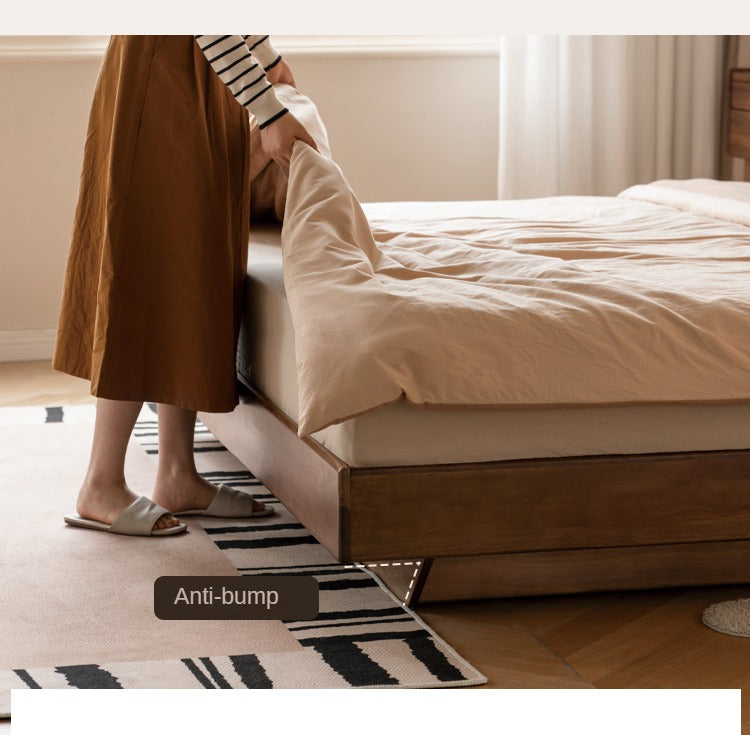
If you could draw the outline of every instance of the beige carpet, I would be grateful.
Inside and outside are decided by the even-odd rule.
[[[187,656],[233,654],[244,650],[261,651],[303,650],[280,621],[161,621],[153,615],[153,582],[160,575],[237,575],[230,561],[198,526],[192,524],[187,534],[172,538],[140,538],[119,536],[67,527],[62,520],[66,512],[74,511],[76,494],[86,466],[93,428],[91,424],[68,425],[60,423],[43,426],[0,426],[0,555],[4,590],[0,598],[0,618],[4,632],[0,649],[0,670],[108,661],[179,658]],[[149,495],[156,465],[133,439],[128,454],[127,478],[133,489]]]
[[[187,534],[167,538],[129,537],[67,527],[62,516],[72,510],[87,463],[93,429],[93,405],[0,409],[0,548],[4,588],[0,600],[0,718],[8,714],[10,688],[162,688],[351,687],[383,686],[414,687],[473,686],[487,680],[398,600],[366,569],[340,563],[199,423],[196,428],[195,447],[197,467],[207,478],[247,489],[276,507],[278,515],[247,523],[215,519],[192,523]],[[277,575],[304,574],[318,579],[320,611],[315,621],[160,621],[153,613],[153,583],[162,575],[236,575],[240,573]],[[126,475],[133,490],[150,495],[158,451],[155,415],[145,406],[129,446]]]

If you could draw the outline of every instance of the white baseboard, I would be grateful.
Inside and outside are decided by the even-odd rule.
[[[36,330],[0,330],[0,362],[11,362],[35,360],[44,360],[52,358],[56,336],[56,329],[38,329]]]

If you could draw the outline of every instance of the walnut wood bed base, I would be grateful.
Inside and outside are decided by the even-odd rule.
[[[408,599],[410,605],[429,601],[672,586],[750,583],[750,450],[600,456],[399,467],[355,468],[346,464],[313,439],[297,437],[295,424],[261,394],[250,390],[232,414],[200,414],[200,418],[338,560],[360,562],[422,560],[419,575]],[[395,592],[405,588],[413,567],[391,567],[383,577]]]

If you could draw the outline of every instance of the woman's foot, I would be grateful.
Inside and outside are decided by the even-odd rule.
[[[206,509],[214,499],[218,490],[216,486],[200,477],[197,472],[186,469],[181,471],[163,472],[158,473],[152,497],[154,502],[175,513],[191,510]],[[265,504],[253,499],[253,512],[265,510]]]
[[[82,518],[99,521],[108,525],[112,524],[129,505],[137,499],[138,495],[129,489],[125,483],[103,484],[96,484],[85,481],[79,493],[76,509],[78,513]],[[178,519],[168,513],[160,517],[153,526],[152,530],[157,530],[169,528],[179,525]]]

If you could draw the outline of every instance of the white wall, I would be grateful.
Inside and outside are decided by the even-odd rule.
[[[494,43],[473,39],[452,39],[447,43],[425,38],[377,39],[278,37],[275,42],[294,70],[298,87],[317,102],[328,128],[334,156],[362,201],[407,200],[492,199],[496,197],[497,161],[498,58]],[[0,361],[45,358],[51,356],[91,98],[105,41],[99,37],[0,37],[0,157],[2,176],[0,182]]]
[[[356,194],[364,201],[427,199],[436,200],[496,198],[496,181],[498,150],[498,99],[497,58],[436,57],[416,58],[354,58],[333,62],[323,59],[291,60],[298,87],[315,100],[327,125],[333,155],[346,174]]]

